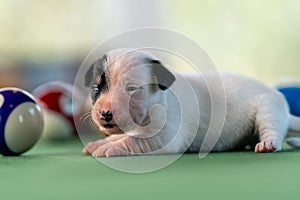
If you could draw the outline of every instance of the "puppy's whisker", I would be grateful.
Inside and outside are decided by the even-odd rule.
[[[97,125],[91,117],[89,118],[88,119],[88,124],[92,129],[97,130],[98,130],[98,126]]]
[[[80,118],[81,123],[82,122],[86,120],[87,118],[91,117],[91,113],[89,112],[84,113]]]
[[[82,116],[90,115],[91,112],[89,111],[85,113],[84,112]]]
[[[98,129],[98,127],[94,120],[93,120],[91,112],[86,112],[88,113],[84,113],[80,118],[80,121],[85,124],[89,126],[91,129],[96,130]]]

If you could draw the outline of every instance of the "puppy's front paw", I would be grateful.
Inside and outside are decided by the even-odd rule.
[[[129,152],[125,150],[124,145],[126,148],[126,142],[125,140],[127,136],[121,135],[114,135],[104,139],[93,142],[88,143],[84,149],[83,148],[83,153],[91,155],[94,157],[107,157],[120,156],[127,155],[131,154]]]
[[[257,153],[265,153],[279,151],[281,150],[281,143],[275,140],[267,140],[265,141],[261,141],[260,143],[256,144],[255,151]]]
[[[117,143],[119,142],[107,142],[107,143],[103,145],[98,147],[91,155],[94,157],[112,157],[121,156],[130,155],[130,152],[120,147],[121,146]]]
[[[95,142],[91,142],[86,145],[82,151],[83,153],[88,155],[93,153],[97,148],[106,143],[107,142],[103,139],[104,140],[99,140]]]

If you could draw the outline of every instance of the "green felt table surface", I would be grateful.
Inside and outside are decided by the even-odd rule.
[[[117,171],[108,167],[91,157],[83,155],[81,151],[83,144],[78,140],[72,140],[65,142],[55,142],[41,141],[32,149],[20,157],[0,157],[0,199],[74,199],[141,199],[145,200],[168,199],[273,199],[299,199],[300,175],[300,151],[286,147],[283,152],[264,154],[258,154],[251,152],[210,153],[205,159],[199,159],[197,154],[185,154],[173,164],[163,169],[151,173],[139,174],[131,174]],[[136,159],[142,161],[143,157],[131,157],[125,159]],[[162,160],[168,155],[159,156]],[[112,159],[122,159],[120,158],[108,158]]]

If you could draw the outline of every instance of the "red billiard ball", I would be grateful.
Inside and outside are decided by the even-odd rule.
[[[80,116],[81,109],[79,101],[80,94],[77,90],[73,89],[73,85],[64,82],[58,81],[46,83],[40,86],[33,91],[34,96],[38,99],[42,107],[43,111],[45,111],[45,120],[46,126],[45,131],[49,133],[45,133],[47,136],[59,139],[60,138],[67,138],[74,135],[76,131],[74,120],[74,117]]]

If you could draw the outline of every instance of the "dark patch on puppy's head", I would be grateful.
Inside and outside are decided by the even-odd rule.
[[[157,78],[158,86],[161,90],[165,90],[171,86],[176,79],[174,75],[164,66],[163,65],[159,60],[155,60],[149,59],[148,61],[151,65],[151,69],[154,76]]]
[[[104,70],[104,65],[107,60],[107,56],[105,55],[100,59],[96,60],[92,65],[87,72],[85,76],[85,86],[91,88],[92,98],[93,104],[94,104],[96,100],[97,100],[101,93],[108,91],[108,87],[106,74]]]
[[[104,64],[107,60],[107,55],[104,55],[103,57],[97,60],[92,64],[88,70],[85,75],[85,86],[90,88],[97,75],[102,75],[104,72]]]

